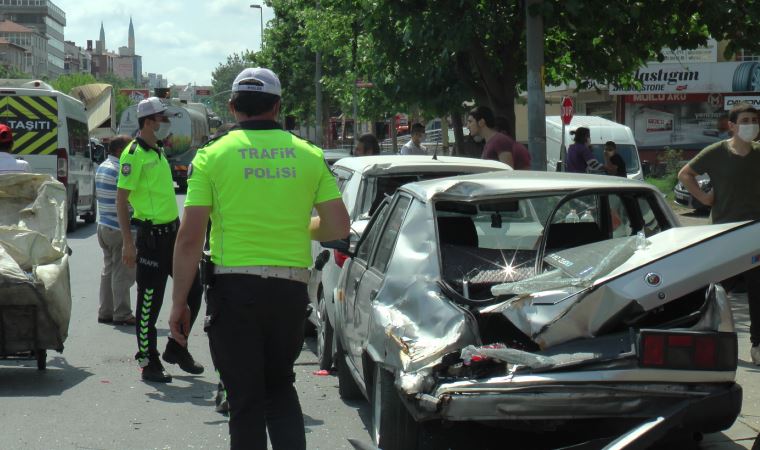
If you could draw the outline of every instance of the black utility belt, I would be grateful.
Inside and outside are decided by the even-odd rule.
[[[160,235],[165,234],[176,233],[179,227],[179,220],[177,219],[169,223],[157,225],[148,220],[131,219],[131,223],[139,228],[139,229],[147,231],[155,235]]]

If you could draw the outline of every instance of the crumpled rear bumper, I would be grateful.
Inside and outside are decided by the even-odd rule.
[[[735,383],[701,384],[686,386],[648,383],[638,384],[598,384],[552,384],[523,387],[502,392],[494,391],[447,393],[439,397],[440,401],[437,413],[438,418],[451,421],[508,421],[512,420],[529,421],[590,419],[596,418],[645,419],[659,416],[666,409],[681,404],[686,411],[679,423],[673,425],[708,432],[716,432],[730,427],[740,412],[742,403],[742,387]]]

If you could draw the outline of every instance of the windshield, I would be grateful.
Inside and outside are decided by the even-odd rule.
[[[574,285],[583,286],[608,273],[630,258],[639,243],[637,233],[650,236],[670,227],[652,193],[643,191],[584,195],[573,198],[562,205],[547,225],[550,214],[563,198],[563,194],[473,202],[440,201],[435,204],[442,277],[446,283],[465,298],[472,300],[490,300],[493,296],[490,288],[508,283],[499,294],[517,294]],[[537,263],[543,238],[545,249],[541,264]]]
[[[629,144],[616,144],[616,153],[622,157],[628,174],[639,172],[639,160],[636,146]],[[592,144],[590,147],[594,157],[598,161],[602,163],[604,162],[604,157],[603,153],[604,145],[600,144]]]

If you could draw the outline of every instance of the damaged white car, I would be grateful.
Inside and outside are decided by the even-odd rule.
[[[737,340],[727,295],[718,282],[758,264],[760,225],[755,222],[682,228],[657,191],[647,184],[614,177],[533,172],[498,172],[407,184],[379,208],[355,249],[351,249],[336,290],[336,359],[341,397],[366,396],[372,404],[372,434],[376,444],[384,450],[417,448],[423,421],[477,421],[540,431],[581,419],[645,422],[668,410],[679,411],[678,420],[669,425],[685,431],[713,432],[729,428],[741,410],[741,387],[735,383]]]

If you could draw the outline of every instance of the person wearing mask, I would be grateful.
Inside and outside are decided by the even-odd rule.
[[[170,326],[172,337],[185,344],[192,315],[187,299],[197,272],[207,224],[211,217],[210,250],[211,264],[204,264],[204,284],[208,286],[206,326],[212,356],[228,394],[231,449],[263,450],[267,449],[267,432],[273,449],[305,450],[304,420],[295,385],[294,364],[303,346],[304,312],[308,303],[307,285],[312,262],[310,240],[327,241],[345,238],[349,233],[349,218],[335,180],[326,163],[321,149],[283,130],[276,120],[280,112],[282,91],[278,77],[267,68],[247,68],[235,77],[228,107],[240,126],[199,149],[189,170],[188,191],[174,254],[174,286]]]
[[[757,179],[760,174],[760,143],[754,142],[760,132],[759,113],[754,107],[746,103],[735,106],[729,113],[729,126],[731,138],[710,145],[702,150],[679,171],[678,178],[694,198],[703,204],[711,207],[711,219],[714,224],[760,219],[760,184]],[[746,283],[750,321],[751,361],[756,365],[760,365],[760,266],[745,272],[741,275]],[[700,188],[696,177],[705,173],[709,175],[713,190],[704,193]],[[737,279],[733,279],[726,283],[729,288]]]
[[[29,165],[27,161],[18,159],[11,154],[14,144],[13,135],[11,129],[5,124],[0,123],[0,174],[4,173],[29,172]]]
[[[582,173],[586,173],[590,171],[598,171],[602,169],[602,165],[595,159],[589,146],[590,140],[590,130],[585,127],[579,127],[575,130],[569,133],[573,136],[574,143],[567,149],[567,160],[565,166],[565,172]]]
[[[508,136],[499,132],[495,128],[496,124],[493,112],[490,108],[483,106],[477,106],[470,111],[467,120],[467,127],[471,136],[476,137],[481,137],[485,142],[481,158],[500,161],[515,169],[526,169],[530,167],[530,160],[525,161],[525,156],[528,152],[522,153],[515,151],[515,141]]]
[[[399,151],[399,155],[426,155],[427,151],[422,144],[425,137],[425,127],[420,123],[414,123],[411,128],[411,132],[410,139],[407,143],[403,145]]]
[[[169,135],[170,121],[166,113],[167,107],[155,96],[139,102],[137,109],[140,136],[130,143],[120,157],[120,169],[116,197],[117,214],[123,242],[122,257],[128,267],[136,267],[137,294],[136,317],[136,328],[138,351],[135,356],[142,370],[142,380],[157,382],[170,382],[172,378],[163,367],[157,349],[157,334],[155,324],[161,309],[168,276],[172,273],[172,259],[177,231],[179,227],[178,212],[171,169],[165,155],[161,139]],[[162,357],[165,362],[179,365],[182,370],[192,374],[201,374],[205,368],[193,359],[186,346],[170,336]],[[189,285],[186,302],[190,305],[191,314],[190,322],[184,330],[187,334],[199,311],[202,295],[200,280],[197,275]],[[132,237],[131,224],[137,225],[136,242]],[[130,221],[129,205],[134,211]]]
[[[627,172],[625,162],[621,156],[616,151],[616,143],[613,141],[606,141],[604,148],[604,168],[609,175],[612,175],[627,178]]]
[[[380,149],[379,144],[377,139],[372,133],[367,133],[360,136],[357,141],[355,149],[350,153],[354,156],[365,156],[380,155]]]
[[[122,257],[122,234],[119,228],[116,205],[117,184],[120,166],[119,159],[123,151],[132,139],[128,136],[120,135],[112,138],[108,146],[106,159],[99,165],[95,175],[96,193],[98,217],[97,233],[98,241],[104,256],[104,265],[101,275],[99,301],[98,322],[117,325],[127,325],[134,326],[136,321],[131,309],[130,290],[135,281],[135,269],[124,264]]]

